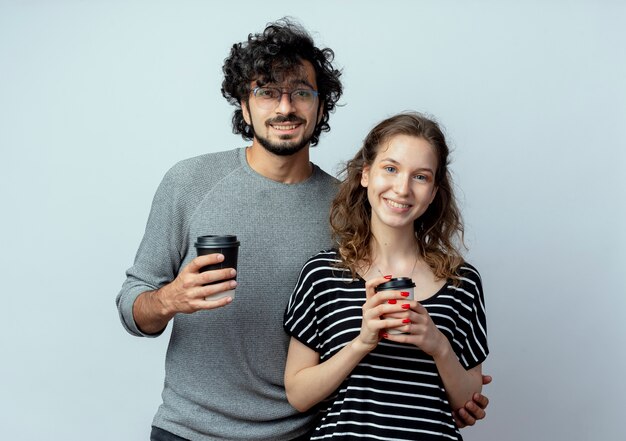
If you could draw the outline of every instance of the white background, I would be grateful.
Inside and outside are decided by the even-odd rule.
[[[486,296],[491,353],[483,369],[495,379],[484,391],[491,399],[487,420],[464,432],[465,440],[609,440],[623,437],[626,329],[625,236],[626,3],[619,1],[319,1],[291,7],[287,1],[234,1],[223,4],[201,1],[0,1],[0,193],[1,201],[0,438],[10,440],[147,440],[153,414],[159,404],[167,337],[149,340],[130,337],[119,323],[114,300],[140,241],[154,191],[166,170],[181,158],[246,145],[230,128],[232,110],[220,94],[222,63],[231,45],[262,29],[266,23],[288,14],[299,19],[321,45],[334,48],[346,91],[331,121],[332,129],[312,152],[313,160],[331,173],[355,152],[372,124],[397,112],[412,109],[433,114],[442,122],[454,150],[452,166],[466,220],[470,260],[482,271]]]

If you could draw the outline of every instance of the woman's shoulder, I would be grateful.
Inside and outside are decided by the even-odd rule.
[[[336,266],[341,261],[336,249],[328,249],[327,250],[323,250],[316,253],[309,258],[304,265],[304,269],[318,268],[318,267],[331,265]]]
[[[456,270],[458,276],[462,284],[463,285],[472,287],[479,291],[483,290],[482,289],[482,281],[481,276],[477,268],[465,260]]]
[[[457,268],[456,272],[460,283],[458,287],[461,291],[468,293],[472,297],[478,296],[478,298],[482,298],[483,294],[483,283],[480,274],[475,266],[466,261],[465,261]]]
[[[309,261],[340,261],[339,255],[336,249],[326,249],[318,252],[312,255],[308,260]]]
[[[470,263],[466,261],[463,261],[459,266],[457,269],[457,274],[463,276],[469,276],[473,275],[475,277],[480,278],[480,274],[476,267]]]
[[[319,251],[310,257],[302,267],[299,277],[299,284],[308,284],[317,285],[325,283],[333,283],[339,280],[344,280],[348,277],[349,271],[341,265],[341,260],[337,251],[333,249]]]

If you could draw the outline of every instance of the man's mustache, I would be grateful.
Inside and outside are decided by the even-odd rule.
[[[277,123],[284,123],[288,122],[299,123],[305,123],[305,120],[293,114],[289,114],[291,115],[283,116],[278,116],[269,120],[266,121],[266,125]]]

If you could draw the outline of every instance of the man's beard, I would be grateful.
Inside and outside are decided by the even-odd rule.
[[[287,140],[280,142],[273,142],[268,139],[261,136],[256,132],[252,123],[250,125],[254,138],[268,151],[279,156],[288,156],[296,154],[308,145],[313,135],[313,133],[307,136],[306,135],[298,142]],[[290,116],[274,118],[271,122],[304,122],[291,114]]]

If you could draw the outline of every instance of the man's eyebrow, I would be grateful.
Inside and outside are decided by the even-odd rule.
[[[284,88],[284,86],[295,87],[304,85],[313,90],[316,88],[305,79],[296,78],[286,81],[281,84],[271,81],[267,82],[260,80],[255,80],[256,87],[267,87]]]
[[[305,85],[312,89],[314,89],[313,85],[309,83],[306,79],[295,79],[289,82],[290,85]]]
[[[281,83],[290,87],[291,87],[304,85],[311,89],[315,89],[312,84],[310,84],[306,78],[294,78]],[[280,85],[276,84],[275,83],[275,87],[280,87]]]

